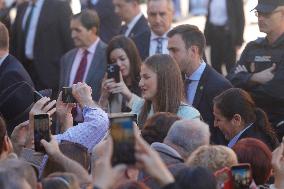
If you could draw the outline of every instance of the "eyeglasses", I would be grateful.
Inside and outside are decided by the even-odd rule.
[[[265,18],[269,18],[272,14],[274,14],[278,12],[282,12],[282,10],[277,10],[269,13],[265,13],[258,11],[256,11],[254,12],[256,17],[260,17],[260,16]]]

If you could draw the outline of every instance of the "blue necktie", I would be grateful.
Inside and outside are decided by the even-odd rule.
[[[185,91],[186,99],[188,99],[188,92],[189,86],[192,81],[192,80],[187,77],[185,77],[184,84]]]
[[[163,46],[162,41],[163,43],[163,38],[162,37],[158,37],[157,39],[156,37],[157,45],[156,50],[156,54],[162,54],[162,50]]]
[[[127,25],[123,25],[121,29],[120,35],[121,34],[125,35],[126,31],[127,31],[128,27]]]

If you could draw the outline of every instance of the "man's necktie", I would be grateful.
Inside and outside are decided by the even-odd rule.
[[[128,28],[128,26],[126,24],[121,27],[121,32],[120,33],[124,35],[125,35],[126,32]]]
[[[81,58],[80,64],[77,71],[75,78],[73,83],[75,84],[79,82],[82,82],[83,80],[84,75],[86,70],[87,62],[88,51],[86,49],[83,53],[82,60]]]
[[[156,50],[156,54],[162,54],[162,50],[163,46],[162,41],[163,43],[163,38],[162,37],[158,37],[157,39],[156,37],[157,45]]]
[[[32,4],[31,7],[30,11],[26,19],[24,30],[25,40],[27,39],[28,32],[29,30],[32,17],[34,10],[35,4]]]
[[[192,80],[186,77],[185,78],[184,82],[185,94],[187,100],[188,98],[188,92],[189,86],[192,81]]]

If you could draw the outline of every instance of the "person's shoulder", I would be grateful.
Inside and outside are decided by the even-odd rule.
[[[183,119],[191,119],[200,118],[200,112],[192,106],[188,104],[184,103],[181,103],[181,104],[177,113],[177,115],[181,117]]]
[[[106,50],[107,49],[107,45],[104,41],[103,42],[101,38],[98,43],[98,47],[103,49]]]
[[[9,54],[5,59],[4,58],[3,64],[7,64],[7,67],[17,69],[24,69],[22,65],[17,58],[12,55]]]
[[[68,57],[72,56],[76,54],[78,50],[78,48],[74,48],[70,50],[65,53],[62,57],[62,59],[64,59]]]
[[[149,40],[148,39],[150,40],[151,35],[151,31],[149,30],[144,30],[144,31],[136,35],[131,39],[136,42],[139,41]]]
[[[209,85],[210,83],[210,86],[217,87],[224,87],[222,86],[232,87],[232,85],[229,80],[224,77],[224,76],[219,73],[209,65],[206,65],[205,71],[204,74],[207,74],[207,78],[208,77],[206,81],[207,81]]]
[[[256,40],[252,41],[249,42],[246,46],[246,48],[250,48],[262,46],[265,42],[266,38],[265,40],[265,37],[258,37]]]

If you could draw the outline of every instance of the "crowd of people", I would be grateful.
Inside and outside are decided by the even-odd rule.
[[[147,16],[142,13],[139,0],[81,0],[82,12],[73,15],[68,0],[27,0],[17,1],[8,7],[0,0],[0,189],[78,189],[83,188],[104,189],[149,188],[160,189],[259,189],[263,188],[284,189],[284,41],[284,0],[260,0],[254,9],[260,31],[265,33],[266,37],[252,41],[247,44],[238,61],[236,55],[242,44],[245,21],[243,0],[209,0],[207,20],[204,33],[195,25],[185,24],[172,27],[176,1],[168,0],[146,0]],[[135,115],[124,134],[114,130],[118,123],[113,121],[113,116]],[[210,66],[204,52],[207,46],[211,46]],[[15,19],[10,19],[9,15],[12,5],[17,11]],[[227,75],[221,71],[225,65]]]

